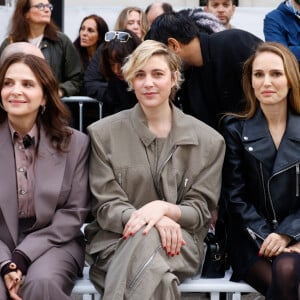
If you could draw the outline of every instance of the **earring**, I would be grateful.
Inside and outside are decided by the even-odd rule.
[[[44,114],[46,109],[46,105],[40,105],[40,112],[42,116]]]

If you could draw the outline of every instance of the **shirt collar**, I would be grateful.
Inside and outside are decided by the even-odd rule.
[[[30,137],[35,139],[35,142],[34,147],[35,145],[35,148],[38,143],[38,129],[36,124],[35,123],[31,130],[27,133]],[[12,139],[13,143],[15,141],[16,137],[22,141],[22,136],[16,131],[11,123],[11,122],[8,121],[9,126]]]

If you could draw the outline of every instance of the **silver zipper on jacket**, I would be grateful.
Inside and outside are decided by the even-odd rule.
[[[264,238],[263,237],[251,229],[251,228],[248,227],[246,228],[248,232],[252,238],[252,239],[256,240],[258,238],[262,240],[263,242]]]
[[[184,180],[183,186],[178,194],[177,199],[177,203],[179,203],[183,196],[185,190],[187,186],[189,179],[186,177]]]
[[[284,172],[285,172],[290,169],[296,167],[296,182],[297,186],[296,189],[296,196],[298,192],[299,194],[299,184],[297,184],[297,182],[298,179],[299,181],[299,177],[297,173],[298,172],[299,172],[299,164],[295,164],[297,165],[292,165],[273,174],[268,180],[268,193],[271,204],[272,203],[271,198],[270,187],[270,183],[273,178],[274,177]],[[275,220],[272,221],[273,225],[275,229],[278,224],[278,223],[275,217]],[[274,208],[272,204],[272,206],[273,212],[274,210]],[[275,212],[274,211],[274,216],[275,216]],[[275,223],[273,223],[273,222],[277,222]],[[297,169],[298,167],[298,170]]]
[[[118,181],[121,187],[122,187],[122,174],[120,173],[118,173]]]
[[[158,251],[163,247],[161,245],[157,247],[149,258],[142,266],[133,279],[129,284],[129,288],[133,288],[140,277],[147,267],[153,260]]]
[[[299,164],[296,164],[296,197],[299,197],[299,177],[300,175]]]
[[[268,179],[268,185],[267,192],[269,196],[269,201],[272,211],[273,217],[272,224],[273,228],[276,228],[278,223],[275,211],[272,200],[269,189],[269,183],[270,181]],[[265,203],[267,204],[266,193],[265,183],[264,178],[262,167],[262,163],[260,161],[260,171],[262,180],[264,195],[265,199]],[[268,211],[267,205],[266,206],[266,210]]]
[[[174,146],[166,159],[160,167],[159,170],[159,175],[161,174],[162,170],[173,155],[177,147],[175,146]]]
[[[163,200],[164,196],[162,192],[161,193],[161,188],[159,183],[161,176],[162,171],[165,166],[171,158],[173,155],[177,147],[178,146],[174,146],[165,160],[160,167],[158,171],[158,177],[156,179],[156,184],[155,184],[159,189],[158,193],[159,191],[159,195]]]

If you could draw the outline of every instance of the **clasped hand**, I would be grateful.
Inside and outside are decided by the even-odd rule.
[[[281,234],[274,233],[270,233],[264,241],[259,251],[259,256],[263,256],[269,258],[276,256],[277,256],[283,252],[289,252],[287,246],[291,240],[289,236]]]
[[[164,201],[159,200],[155,200],[145,205],[131,214],[131,216],[124,228],[123,234],[123,238],[126,239],[131,236],[132,236],[141,229],[143,228],[143,234],[145,235],[154,227],[157,229],[160,235],[162,246],[168,255],[172,256],[180,254],[180,249],[185,243],[182,236],[182,231],[180,225],[176,222],[180,216],[180,209],[176,205],[168,203]]]
[[[5,285],[9,293],[11,299],[14,300],[21,300],[23,299],[19,297],[18,292],[20,287],[22,283],[22,272],[18,269],[15,271],[14,271],[7,273],[4,277],[4,279]]]

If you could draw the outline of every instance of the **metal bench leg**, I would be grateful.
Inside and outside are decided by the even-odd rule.
[[[99,102],[99,121],[102,117],[102,102]]]
[[[232,293],[232,300],[241,300],[241,293],[237,292],[233,292],[235,293]]]
[[[81,102],[79,102],[79,129],[82,133],[83,129],[83,103]]]
[[[219,300],[220,298],[220,293],[218,292],[210,292],[210,300]]]

